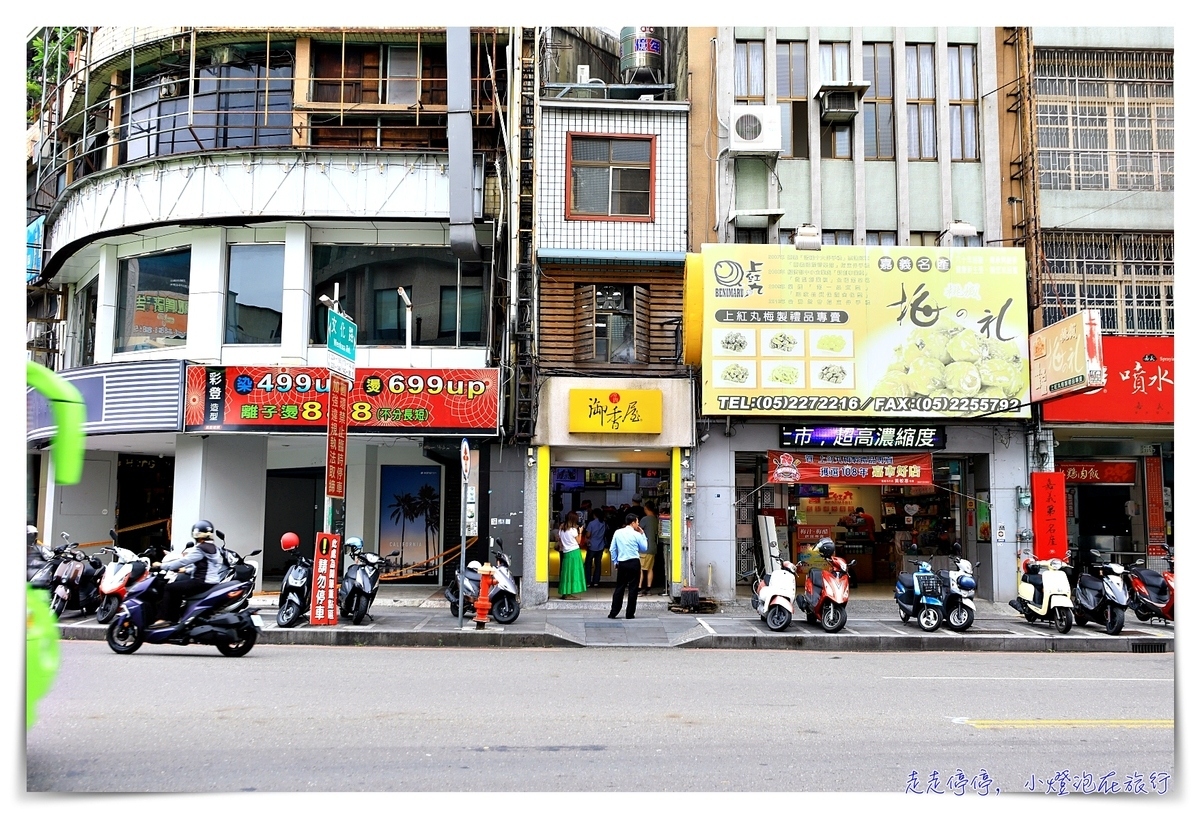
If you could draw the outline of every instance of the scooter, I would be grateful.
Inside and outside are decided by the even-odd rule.
[[[89,556],[80,550],[77,543],[71,543],[62,551],[62,560],[55,570],[50,590],[51,598],[51,607],[56,617],[61,617],[68,607],[78,609],[85,615],[92,615],[100,605],[99,579],[104,567],[102,561],[95,555]],[[63,537],[68,540],[70,536],[63,532]]]
[[[974,597],[978,586],[973,574],[973,567],[970,561],[962,557],[962,545],[956,542],[952,547],[951,560],[953,568],[940,570],[937,573],[942,584],[945,610],[945,625],[955,632],[963,632],[970,628],[974,621],[976,612]]]
[[[1118,635],[1123,627],[1129,599],[1125,584],[1125,567],[1118,563],[1096,562],[1079,570],[1072,593],[1074,618],[1080,626],[1092,621],[1103,624],[1108,635]],[[1093,549],[1089,552],[1096,558],[1101,558],[1101,552]]]
[[[105,567],[100,580],[99,589],[101,601],[96,614],[98,623],[106,624],[112,620],[125,596],[129,585],[137,581],[148,572],[152,563],[161,559],[163,555],[162,547],[154,546],[137,556],[131,550],[118,546],[116,530],[109,530],[114,545],[102,548],[99,553],[112,553],[112,559]]]
[[[277,617],[277,625],[282,628],[290,628],[297,624],[301,619],[309,614],[313,562],[311,558],[299,552],[295,563],[288,567],[280,587]],[[299,547],[299,536],[292,532],[288,532],[281,536],[281,548],[285,551],[292,551]]]
[[[255,584],[256,566],[232,550],[222,547],[233,572],[229,579],[209,586],[184,600],[185,609],[178,623],[168,623],[156,628],[146,624],[155,622],[162,604],[168,571],[157,569],[130,588],[117,616],[106,631],[106,641],[114,652],[125,655],[135,653],[144,643],[186,645],[192,643],[214,645],[222,655],[233,657],[245,656],[253,648],[264,624],[256,609],[248,606]],[[251,552],[248,557],[262,553],[260,549]],[[224,541],[220,531],[216,534]]]
[[[857,560],[851,560],[849,564],[835,554],[835,544],[828,538],[823,538],[811,549],[826,561],[828,568],[811,568],[806,574],[804,592],[798,599],[798,607],[805,612],[808,624],[815,624],[818,620],[825,631],[831,633],[839,631],[845,626],[847,619],[846,607],[849,599],[849,581],[848,570]]]
[[[499,624],[510,624],[518,619],[520,607],[515,580],[512,575],[509,558],[501,549],[502,541],[497,539],[492,550],[493,564],[492,584],[489,593],[491,605],[490,614]],[[473,560],[467,566],[465,577],[460,576],[460,572],[455,571],[455,578],[445,589],[444,596],[449,602],[452,616],[459,617],[459,583],[462,583],[464,613],[474,610],[475,601],[479,593],[481,578],[479,562]]]
[[[1144,560],[1140,559],[1130,565],[1126,577],[1129,583],[1129,607],[1140,621],[1147,622],[1154,618],[1173,622],[1174,589],[1174,573],[1173,546],[1165,546],[1169,570],[1161,573],[1152,569],[1136,567],[1144,564]]]
[[[898,605],[900,620],[906,624],[911,617],[916,617],[919,627],[926,632],[933,632],[942,624],[944,617],[943,590],[941,581],[933,571],[930,562],[915,560],[908,560],[917,569],[912,573],[900,572],[895,588],[894,597]]]
[[[374,553],[364,551],[361,545],[350,544],[344,549],[348,557],[346,569],[338,592],[340,609],[343,616],[348,618],[357,626],[366,617],[378,590],[379,578],[385,559]],[[394,550],[387,557],[399,556],[399,550]]]
[[[759,516],[760,545],[764,558],[761,565],[757,566],[755,581],[752,585],[751,598],[752,607],[766,623],[769,629],[776,632],[786,630],[790,624],[794,613],[797,582],[795,565],[781,558],[773,517]]]
[[[1040,620],[1052,622],[1059,633],[1066,634],[1071,630],[1073,619],[1070,582],[1063,569],[1071,566],[1056,558],[1048,560],[1025,560],[1018,585],[1018,598],[1009,601],[1009,605],[1023,615],[1030,624]]]

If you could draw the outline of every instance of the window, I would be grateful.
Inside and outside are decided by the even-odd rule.
[[[186,343],[188,313],[191,251],[187,249],[157,255],[123,259],[119,261],[116,327],[114,345],[114,352],[182,346]]]
[[[948,71],[951,156],[951,160],[978,160],[977,125],[975,47],[971,45],[948,46]]]
[[[1037,105],[1038,162],[1041,186],[1061,190],[1174,190],[1174,152],[1173,52],[1153,51],[1115,51],[1072,49],[1035,49],[1034,64]]]
[[[897,246],[897,234],[893,231],[866,231],[866,244],[869,246]]]
[[[738,41],[734,47],[734,96],[738,103],[756,102],[761,103],[765,100],[764,61],[764,41]]]
[[[734,243],[741,244],[766,244],[767,240],[768,232],[767,228],[735,228],[734,237]]]
[[[819,55],[822,83],[829,83],[850,82],[852,79],[850,71],[850,44],[846,42],[833,42],[831,43],[821,43],[819,47]]]
[[[77,325],[79,329],[79,343],[75,352],[76,366],[89,366],[94,364],[95,349],[96,319],[98,299],[98,288],[99,276],[93,278],[91,282],[76,292],[77,318]]]
[[[853,159],[852,144],[853,146],[851,123],[838,122],[828,123],[822,122],[821,127],[821,158],[826,159]]]
[[[778,42],[776,46],[776,88],[778,103],[781,110],[782,156],[808,159],[809,155],[808,121],[807,54],[807,43],[803,41],[791,42]]]
[[[863,119],[865,139],[864,154],[866,159],[895,159],[894,135],[893,72],[892,45],[887,43],[864,43],[863,48],[863,78],[869,85],[863,99]]]
[[[576,361],[608,363],[649,363],[649,291],[646,287],[634,285],[605,284],[601,285],[580,284],[576,286],[576,314],[584,316],[576,335]]]
[[[325,344],[326,309],[318,300],[321,295],[333,296],[336,283],[342,307],[358,325],[358,343],[365,345],[396,345],[405,343],[408,312],[397,294],[397,287],[404,286],[412,304],[412,344],[424,346],[477,346],[485,344],[487,298],[482,264],[460,263],[447,247],[336,245],[313,245],[313,289],[310,336],[313,345]]]
[[[853,245],[853,230],[822,230],[822,245],[841,245],[846,246]]]
[[[912,160],[929,160],[937,158],[936,134],[936,111],[934,46],[930,44],[915,44],[906,46],[906,62],[908,141],[908,158]]]
[[[226,301],[226,323],[225,344],[279,344],[282,324],[284,257],[284,245],[231,245],[229,249]]]
[[[938,246],[940,233],[937,231],[911,231],[910,234],[909,246]]]
[[[654,137],[596,137],[568,134],[568,218],[653,220]]]
[[[1119,334],[1173,334],[1173,234],[1067,233],[1048,233],[1044,246],[1046,265],[1041,284],[1041,308],[1044,325],[1048,325],[1086,308],[1099,309],[1101,316],[1101,327],[1104,332]]]
[[[419,74],[418,49],[414,46],[393,46],[388,49],[386,100],[388,104],[411,105],[419,100]]]

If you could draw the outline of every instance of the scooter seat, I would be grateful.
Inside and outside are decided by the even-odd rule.
[[[1042,586],[1042,578],[1040,575],[1032,574],[1024,574],[1022,578],[1024,582],[1029,584],[1040,590]]]
[[[226,581],[226,582],[216,583],[205,587],[183,598],[188,602],[200,600],[216,591],[229,591],[234,589],[242,584],[239,582]]]
[[[481,574],[477,571],[470,569],[466,569],[465,576],[467,580],[476,582],[478,583],[481,579]]]
[[[1083,574],[1079,576],[1078,587],[1089,590],[1099,591],[1103,589],[1103,582],[1098,578],[1090,574]]]
[[[914,588],[914,582],[912,574],[908,572],[901,572],[898,576],[898,583],[902,585],[906,589],[910,589]]]
[[[823,573],[819,570],[810,570],[807,576],[811,577],[814,588],[819,586],[823,588]]]
[[[1148,591],[1162,591],[1164,594],[1167,590],[1167,585],[1165,580],[1160,573],[1151,569],[1133,569],[1132,573],[1140,579],[1146,587]]]

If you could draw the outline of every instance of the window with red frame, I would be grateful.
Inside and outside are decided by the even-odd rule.
[[[652,220],[653,216],[653,137],[601,137],[568,135],[569,181],[568,218]]]

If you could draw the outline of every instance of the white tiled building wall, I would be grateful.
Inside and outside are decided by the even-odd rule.
[[[604,109],[581,105],[562,107],[543,106],[537,159],[538,175],[538,248],[558,248],[677,253],[687,250],[687,113],[685,109],[656,110],[653,103],[646,103],[644,111]],[[654,222],[566,220],[566,144],[568,133],[652,134],[656,136]]]

